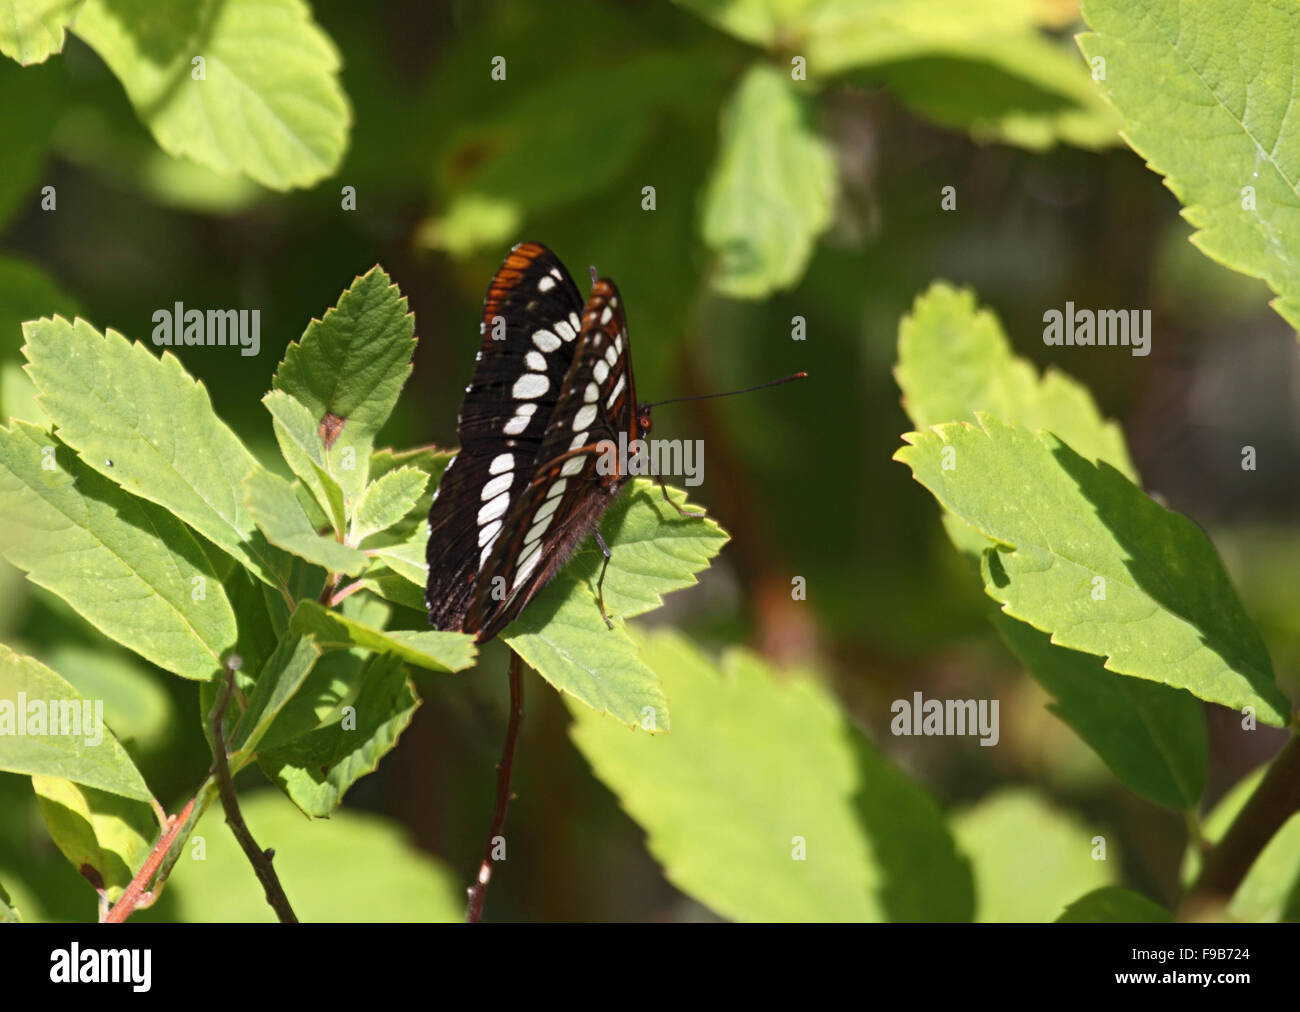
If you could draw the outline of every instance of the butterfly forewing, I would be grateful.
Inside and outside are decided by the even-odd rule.
[[[461,449],[444,474],[431,507],[426,600],[432,624],[439,629],[460,630],[479,583],[477,575],[505,531],[508,513],[532,481],[541,449],[573,362],[582,326],[583,301],[562,263],[543,245],[529,242],[515,247],[493,279],[484,304],[479,352],[458,420]]]
[[[541,444],[532,478],[522,495],[511,504],[501,535],[479,574],[479,585],[464,623],[465,631],[477,631],[480,641],[489,639],[508,625],[559,569],[582,537],[591,532],[628,477],[618,471],[618,453],[606,457],[614,466],[603,473],[598,465],[610,444],[617,449],[620,432],[629,444],[639,433],[624,307],[615,285],[604,278],[596,283],[583,311],[578,346]]]

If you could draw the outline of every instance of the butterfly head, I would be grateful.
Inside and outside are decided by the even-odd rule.
[[[647,434],[652,430],[651,404],[647,403],[638,404],[637,413],[638,431],[641,436]]]

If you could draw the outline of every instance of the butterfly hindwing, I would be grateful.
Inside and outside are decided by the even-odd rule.
[[[431,506],[426,600],[432,625],[440,629],[460,630],[475,595],[478,574],[505,527],[508,510],[531,483],[540,450],[578,346],[583,302],[575,284],[557,257],[541,244],[527,243],[514,247],[489,287],[480,324],[481,340],[473,376],[457,419],[461,449],[445,471]]]

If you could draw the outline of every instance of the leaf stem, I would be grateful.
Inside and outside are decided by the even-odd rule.
[[[276,913],[282,923],[299,923],[294,913],[272,866],[273,850],[263,850],[257,845],[243,820],[237,801],[229,766],[223,722],[224,715],[234,691],[234,669],[226,667],[222,692],[210,716],[215,764],[214,770],[227,822],[254,869],[264,889],[267,901]]]
[[[122,923],[137,909],[147,906],[153,901],[152,891],[146,892],[146,887],[158,869],[180,830],[186,825],[198,795],[196,794],[176,816],[169,817],[168,825],[161,833],[159,839],[139,871],[128,885],[119,899],[103,919],[103,923]]]
[[[1263,849],[1287,820],[1300,809],[1300,734],[1294,733],[1272,762],[1260,783],[1221,839],[1206,855],[1201,872],[1184,901],[1184,910],[1222,904],[1232,896]]]
[[[493,852],[503,830],[509,803],[512,797],[510,790],[511,773],[520,724],[523,714],[522,679],[522,658],[512,650],[509,671],[510,693],[510,711],[506,738],[501,761],[498,765],[497,791],[494,815],[476,880],[468,890],[467,923],[477,923],[481,920],[493,863]]]

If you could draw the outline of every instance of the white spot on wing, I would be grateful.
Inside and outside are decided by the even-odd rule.
[[[531,542],[538,539],[546,530],[549,526],[552,518],[548,515],[547,517],[541,519],[530,528],[525,539],[526,542]]]
[[[533,350],[526,353],[525,362],[529,369],[539,372],[546,372],[546,361],[541,352]]]
[[[584,402],[589,403],[593,403],[598,399],[599,393],[599,388],[596,383],[589,382],[584,391]]]
[[[580,430],[588,430],[595,419],[597,414],[597,408],[595,404],[587,403],[576,413],[573,419],[572,427],[575,431]]]
[[[545,292],[550,290],[555,287],[556,282],[554,278],[549,276],[543,276],[538,282],[537,287],[539,291]]]
[[[502,525],[502,521],[498,519],[492,521],[488,524],[480,529],[478,539],[479,546],[482,547],[494,540]]]
[[[532,339],[534,344],[542,351],[548,353],[552,352],[560,346],[560,339],[556,335],[545,329],[541,329],[533,333]],[[556,327],[557,331],[562,326],[568,326],[562,322]]]
[[[526,429],[536,409],[537,405],[533,403],[525,403],[516,406],[516,415],[506,422],[503,430],[506,435],[519,435]]]
[[[512,591],[518,588],[532,573],[540,559],[541,546],[538,542],[524,557],[517,572],[512,587]]]
[[[609,366],[602,360],[597,362],[593,368],[593,374],[597,383],[603,383],[607,377],[609,372]]]
[[[530,372],[521,376],[514,384],[512,388],[512,397],[523,400],[530,400],[544,395],[549,387],[549,380],[546,375]]]
[[[489,466],[489,473],[493,475],[499,474],[513,469],[514,459],[513,455],[509,453],[502,453],[493,458]]]
[[[510,488],[514,477],[512,473],[506,472],[495,477],[485,484],[481,492],[481,501],[485,502],[497,496]]]
[[[559,321],[554,326],[555,333],[559,335],[566,342],[573,340],[576,335],[574,328],[567,321]],[[542,349],[548,351],[554,349]]]
[[[580,473],[583,469],[586,462],[584,456],[580,455],[571,458],[562,466],[560,474],[564,476],[571,476]]]
[[[534,516],[534,521],[539,521],[544,518],[549,517],[556,511],[561,501],[559,496],[552,498],[548,498],[540,508],[536,512]]]
[[[605,351],[605,360],[612,369],[617,363],[619,353],[612,346]]]
[[[482,506],[478,512],[477,523],[481,527],[502,516],[505,512],[509,503],[509,492],[503,492]]]
[[[580,331],[581,327],[580,317],[577,312],[571,311],[569,315],[569,320],[573,333],[571,337],[566,338],[566,340],[570,340]]]
[[[625,375],[620,375],[617,383],[607,401],[607,408],[612,408],[614,404],[623,390],[625,385]]]
[[[575,450],[585,446],[589,434],[589,430],[583,430],[575,435],[569,446],[569,450]]]
[[[567,484],[567,479],[562,478],[554,482],[547,494],[548,499],[560,496],[564,491]]]
[[[601,314],[600,319],[600,323],[603,325],[608,324],[612,316],[612,311],[609,305],[606,305]]]

